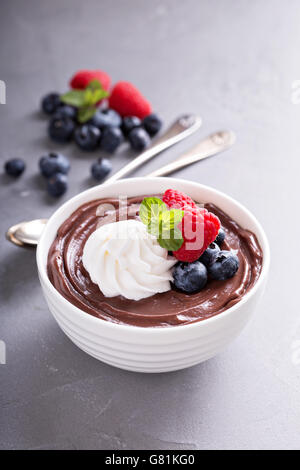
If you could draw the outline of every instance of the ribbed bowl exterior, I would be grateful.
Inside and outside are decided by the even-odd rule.
[[[102,321],[97,320],[91,324],[73,313],[73,309],[67,305],[63,305],[49,294],[47,288],[41,280],[45,297],[51,312],[65,334],[81,349],[92,356],[108,364],[124,369],[140,372],[161,372],[177,370],[188,367],[204,361],[214,356],[225,348],[241,331],[249,319],[254,308],[258,297],[254,297],[231,315],[218,315],[218,321],[210,324],[206,321],[197,323],[197,328],[183,330],[179,327],[143,329],[145,334],[140,335],[140,328],[131,327],[129,332],[119,331],[118,326],[112,329]]]
[[[186,368],[204,361],[214,356],[225,348],[242,330],[252,314],[265,286],[269,261],[269,255],[267,242],[261,228],[257,222],[256,232],[253,225],[254,217],[247,227],[255,231],[259,237],[264,253],[264,262],[263,273],[254,288],[239,303],[222,313],[208,319],[188,325],[169,327],[147,328],[119,325],[96,318],[78,309],[61,296],[50,283],[46,273],[46,261],[48,251],[57,229],[62,221],[77,207],[84,202],[99,197],[112,196],[108,185],[100,189],[94,188],[78,196],[67,203],[60,209],[61,213],[55,218],[56,212],[47,225],[39,245],[37,256],[40,282],[49,308],[60,327],[71,340],[81,349],[92,356],[108,364],[123,369],[140,372],[165,372]],[[197,200],[190,186],[199,190],[199,200],[205,200],[201,193],[209,192],[207,200],[217,203],[211,194],[216,190],[184,181],[164,178],[147,179],[136,178],[127,181],[125,187],[129,196],[147,193],[157,193],[169,187],[175,187],[184,191]],[[122,180],[123,188],[118,188],[121,182],[114,183],[114,187],[119,189],[121,194],[124,189],[124,180]],[[83,196],[89,192],[87,199]]]

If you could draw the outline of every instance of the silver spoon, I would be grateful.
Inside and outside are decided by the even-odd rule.
[[[26,247],[32,246],[36,246],[46,224],[48,220],[46,219],[36,219],[34,220],[21,222],[9,228],[6,234],[6,238],[17,246]]]
[[[176,170],[208,157],[214,155],[231,147],[235,141],[235,134],[231,131],[219,131],[208,136],[197,145],[172,162],[149,174],[146,176],[164,176]],[[35,220],[22,222],[11,227],[6,234],[6,238],[13,243],[18,246],[26,247],[31,246],[36,246],[48,219],[37,219]],[[117,179],[115,174],[112,178],[106,180],[104,184],[121,178],[120,175]],[[118,173],[121,174],[121,169]],[[140,155],[137,159],[141,157]]]

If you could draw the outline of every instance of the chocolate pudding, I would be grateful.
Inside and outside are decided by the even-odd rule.
[[[222,246],[222,250],[236,250],[239,261],[239,268],[235,276],[224,281],[210,279],[206,286],[200,292],[189,294],[177,291],[174,287],[169,291],[157,294],[147,298],[136,301],[127,299],[121,296],[111,297],[104,296],[97,285],[92,282],[82,263],[83,248],[87,240],[99,225],[117,221],[127,212],[129,218],[138,218],[138,208],[144,196],[128,199],[126,207],[120,210],[118,199],[100,199],[89,202],[79,207],[60,227],[49,251],[47,267],[49,279],[56,289],[70,302],[88,314],[117,324],[144,327],[165,327],[181,325],[203,320],[219,314],[236,304],[255,284],[260,274],[262,265],[262,251],[255,235],[251,232],[242,228],[226,214],[213,204],[205,204],[205,208],[212,212],[219,218],[227,236]],[[99,205],[110,204],[110,209],[103,213],[99,214]]]

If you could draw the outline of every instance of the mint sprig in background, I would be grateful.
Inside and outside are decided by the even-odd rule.
[[[177,251],[182,245],[184,240],[183,239],[182,234],[178,226],[184,215],[184,211],[179,209],[171,209],[169,210],[165,203],[160,199],[155,197],[151,197],[147,198],[144,198],[141,204],[139,213],[141,221],[147,226],[147,231],[156,237],[160,246],[170,251]]]
[[[83,90],[71,90],[60,97],[61,101],[66,104],[73,106],[77,108],[77,118],[80,123],[83,123],[91,119],[97,110],[97,104],[101,99],[106,98],[109,94],[102,86],[98,80],[92,80],[87,87]]]

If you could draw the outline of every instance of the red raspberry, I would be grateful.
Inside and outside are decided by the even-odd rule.
[[[109,106],[116,111],[122,116],[136,116],[142,119],[144,118],[152,112],[152,108],[151,105],[144,97],[135,86],[130,83],[131,82],[119,81],[113,88],[110,95],[109,100]]]
[[[70,87],[73,89],[85,89],[90,82],[97,79],[101,84],[103,88],[107,91],[109,90],[111,82],[110,76],[106,73],[100,70],[81,70],[76,72],[74,76],[70,79]]]
[[[179,191],[173,189],[170,189],[166,190],[163,196],[163,200],[166,205],[172,208],[175,208],[180,209],[187,205],[196,208],[196,204],[195,203],[190,197],[183,193]]]
[[[197,208],[189,206],[185,206],[182,208],[184,211],[184,216],[180,225],[184,240],[182,245],[179,250],[173,252],[173,254],[179,261],[192,262],[197,260],[211,243],[214,241],[220,228],[220,221],[214,214],[207,211],[207,209]]]

